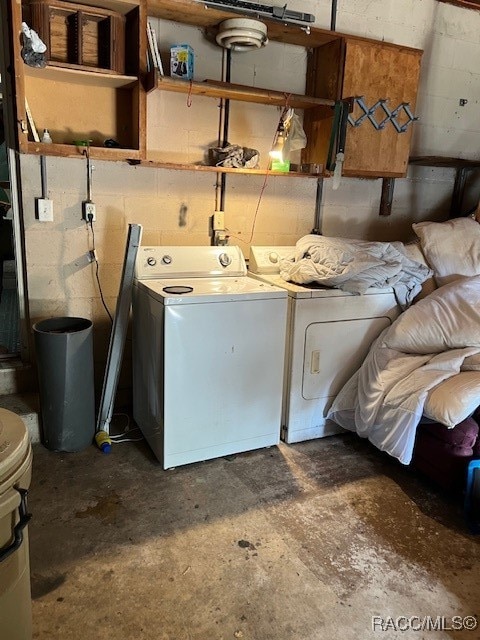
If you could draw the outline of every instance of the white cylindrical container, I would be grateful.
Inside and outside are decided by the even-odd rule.
[[[32,640],[32,621],[28,537],[28,529],[27,524],[30,516],[27,512],[26,495],[31,479],[32,452],[28,433],[22,420],[15,414],[5,409],[0,408],[0,623],[1,637],[10,640]]]

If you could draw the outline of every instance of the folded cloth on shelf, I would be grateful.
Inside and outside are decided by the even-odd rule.
[[[405,309],[421,289],[421,284],[434,273],[427,266],[409,258],[395,247],[392,243],[382,242],[370,242],[351,239],[326,237],[309,234],[299,240],[292,255],[280,261],[280,274],[283,279],[300,284],[316,282],[327,287],[338,288],[350,293],[363,294],[370,288],[393,288],[399,304]]]
[[[404,464],[410,464],[417,426],[422,416],[428,395],[444,381],[458,375],[480,350],[480,276],[460,279],[440,288],[408,309],[388,328],[376,340],[362,366],[346,384],[336,398],[328,414],[329,419],[369,440],[380,449],[399,459]],[[468,395],[478,397],[480,405],[480,377],[470,381],[474,387]],[[445,415],[447,426],[453,426]]]

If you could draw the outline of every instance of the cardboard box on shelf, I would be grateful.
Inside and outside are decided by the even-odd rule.
[[[187,44],[179,44],[171,47],[170,52],[170,72],[172,77],[187,80],[192,80],[194,72],[194,50]]]

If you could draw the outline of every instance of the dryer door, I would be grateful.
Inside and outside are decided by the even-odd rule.
[[[376,318],[365,318],[343,321],[336,321],[315,323],[308,326],[305,335],[304,367],[303,374],[302,395],[305,400],[310,400],[329,397],[333,399],[352,375],[358,370],[366,356],[372,343],[381,332],[391,324],[389,317],[378,317]]]

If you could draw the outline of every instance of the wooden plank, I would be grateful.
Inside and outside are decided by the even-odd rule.
[[[329,43],[311,50],[308,52],[306,83],[306,93],[309,95],[328,98],[334,101],[338,100],[341,96],[343,81],[343,71],[345,52],[345,47],[343,39],[338,39]]]
[[[326,97],[334,101],[340,98],[342,89],[345,48],[343,39],[339,39],[332,42],[316,48],[309,52],[307,64],[307,70],[306,91],[309,95]],[[302,162],[326,164],[333,121],[333,112],[331,108],[310,110],[304,114],[303,126],[307,137],[307,147],[302,150]]]
[[[212,8],[207,8],[200,2],[193,0],[147,0],[147,15],[186,24],[190,24],[200,28],[211,28],[215,34],[219,23],[223,20],[241,16],[241,14]],[[267,25],[269,39],[276,41],[303,46],[308,48],[320,46],[343,37],[348,37],[359,41],[376,43],[377,41],[309,26],[308,33],[305,25],[287,24],[262,17],[261,21]],[[383,46],[397,48],[398,45],[382,42]],[[402,47],[406,50],[418,51],[412,48]]]
[[[86,9],[95,11],[99,13],[106,11],[107,12],[117,12],[121,14],[126,14],[134,8],[139,6],[142,0],[77,0],[73,3],[68,2],[68,3],[63,0],[33,0],[40,3],[45,1],[47,4],[51,4],[55,3],[59,8],[66,5],[73,5],[77,7],[77,10],[84,10]]]
[[[73,144],[77,140],[92,139],[92,146],[103,146],[104,140],[114,138],[123,148],[138,148],[138,137],[136,131],[132,130],[133,112],[135,104],[133,93],[127,89],[113,90],[109,87],[97,86],[90,86],[87,98],[84,85],[78,83],[65,85],[59,90],[58,83],[39,77],[26,76],[26,93],[38,130],[48,129],[54,142],[62,144]],[[52,95],[58,98],[52,100]]]
[[[85,147],[68,144],[56,144],[58,143],[48,144],[38,143],[30,141],[26,146],[26,153],[37,155],[64,157],[80,157]],[[102,160],[127,161],[140,162],[140,150],[123,148],[122,149],[90,146],[90,157],[93,159]]]
[[[445,3],[452,4],[456,6],[470,9],[479,10],[480,8],[480,0],[438,0]]]
[[[312,177],[318,178],[320,174],[316,173],[294,172],[295,171],[285,172],[274,171],[263,169],[231,168],[202,165],[163,162],[147,159],[141,161],[141,165],[158,168],[162,168],[172,170],[185,170],[197,172],[210,172],[230,174],[261,175],[269,175],[277,177],[301,177],[305,178]]]
[[[215,34],[218,24],[223,20],[241,16],[240,14],[206,7],[200,3],[190,0],[148,0],[147,5],[147,15],[186,24],[190,24],[202,28],[211,28]],[[286,25],[281,22],[261,17],[261,21],[267,25],[269,39],[281,42],[307,47],[317,46],[333,40],[337,37],[333,32],[310,27],[310,33],[307,33],[302,25]]]
[[[293,108],[308,109],[323,105],[334,105],[333,101],[328,99],[312,97],[278,91],[264,89],[212,80],[206,80],[202,82],[190,82],[156,74],[156,87],[161,90],[214,98],[222,98],[253,103],[278,106],[283,106],[287,104]]]
[[[14,76],[11,78],[15,97],[15,117],[17,124],[17,139],[18,149],[22,151],[26,150],[28,135],[28,129],[25,102],[26,97],[23,70],[25,65],[21,56],[21,48],[20,27],[22,19],[22,13],[21,0],[12,0],[9,6],[11,10],[9,17],[9,31],[10,45],[9,50],[12,57]],[[8,66],[12,69],[12,65]]]
[[[391,111],[403,102],[409,102],[411,111],[415,114],[415,107],[420,67],[421,52],[408,50],[400,47],[387,49],[382,42],[368,42],[356,39],[347,39],[343,93],[343,97],[363,96],[365,104],[370,107],[380,99],[388,99],[388,106]],[[376,130],[367,118],[358,128],[348,125],[344,167],[343,171],[344,175],[356,175],[394,177],[402,177],[406,175],[411,137],[414,124],[410,125],[405,133],[398,133],[390,121],[383,130]],[[378,123],[386,116],[380,108],[375,116]],[[362,113],[357,105],[352,115],[355,120]]]
[[[130,60],[134,61],[136,66],[130,69],[138,74],[140,81],[132,94],[132,120],[136,116],[134,132],[137,142],[136,146],[139,150],[139,158],[145,158],[146,152],[147,110],[147,97],[144,87],[144,83],[147,72],[147,62],[146,58],[147,44],[147,18],[146,3],[142,2],[139,7],[130,12],[127,16],[126,29],[126,54],[127,62]],[[133,54],[137,51],[137,55]]]
[[[474,169],[480,167],[480,160],[471,160],[453,157],[431,156],[418,156],[414,157],[410,157],[408,163],[421,166],[428,166],[450,168],[469,168]]]
[[[94,86],[114,89],[119,88],[132,86],[137,82],[138,78],[133,76],[126,76],[113,73],[91,72],[76,68],[70,65],[66,66],[46,65],[48,66],[42,69],[25,66],[25,75],[29,77],[46,80],[54,82],[68,83],[72,83],[83,86]]]

